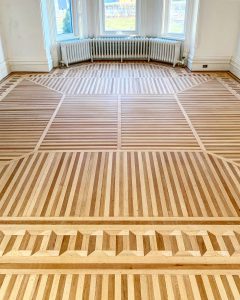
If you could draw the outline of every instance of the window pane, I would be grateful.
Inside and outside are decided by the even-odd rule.
[[[104,0],[105,20],[105,31],[136,31],[136,0]]]
[[[55,2],[56,19],[57,29],[57,33],[58,35],[65,34],[69,34],[73,33],[72,18],[72,13],[71,0],[54,0]]]
[[[169,33],[184,34],[185,20],[186,0],[171,0],[170,3],[170,7],[169,26],[168,31]]]

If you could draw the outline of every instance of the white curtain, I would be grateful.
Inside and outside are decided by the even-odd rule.
[[[79,23],[80,31],[80,36],[83,37],[91,37],[100,35],[100,0],[79,0],[79,19],[80,25]]]
[[[143,36],[159,36],[161,35],[163,19],[164,14],[163,9],[163,1],[165,0],[139,0],[140,9],[139,26],[139,34]]]

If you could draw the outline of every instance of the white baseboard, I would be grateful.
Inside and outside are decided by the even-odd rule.
[[[9,74],[9,69],[8,65],[6,61],[2,61],[1,63],[0,61],[0,80],[1,80]]]
[[[189,57],[188,62],[188,68],[192,71],[229,71],[230,69],[230,67],[231,57]],[[205,68],[203,67],[203,65],[207,65],[209,67]]]
[[[234,57],[231,61],[230,68],[231,73],[232,73],[240,79],[240,57],[238,58]]]
[[[34,61],[32,60],[25,61],[21,60],[9,60],[9,65],[11,72],[48,72],[52,70],[53,66],[52,61],[42,60],[41,61],[35,60]]]

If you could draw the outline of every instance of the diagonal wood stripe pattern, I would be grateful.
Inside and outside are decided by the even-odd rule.
[[[0,180],[0,216],[35,217],[73,216],[90,217],[128,217],[132,216],[139,217],[235,217],[240,216],[240,172],[237,167],[205,153],[183,152],[69,152],[50,153],[44,152],[30,155],[10,164]]]
[[[160,149],[158,150],[172,149],[201,150],[175,99],[171,94],[167,96],[147,97],[121,97],[121,111],[122,119],[121,124],[122,134],[121,138],[122,144],[122,149]]]
[[[26,80],[24,80],[1,101],[0,106],[0,161],[8,161],[30,152],[34,149],[37,143],[50,119],[60,99],[59,94]]]
[[[21,82],[22,78],[22,76],[20,75],[14,75],[12,76],[11,76],[2,82],[2,84],[0,81],[0,101],[15,87]]]
[[[218,81],[215,79],[192,89],[179,94],[178,97],[203,143],[208,151],[212,152],[240,163],[240,101]]]

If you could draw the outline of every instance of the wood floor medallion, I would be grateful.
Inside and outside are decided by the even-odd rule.
[[[47,299],[104,299],[149,299],[153,300],[240,299],[240,85],[227,73],[200,74],[155,63],[137,63],[100,62],[80,64],[66,69],[56,69],[49,74],[13,75],[0,84],[0,299]]]

